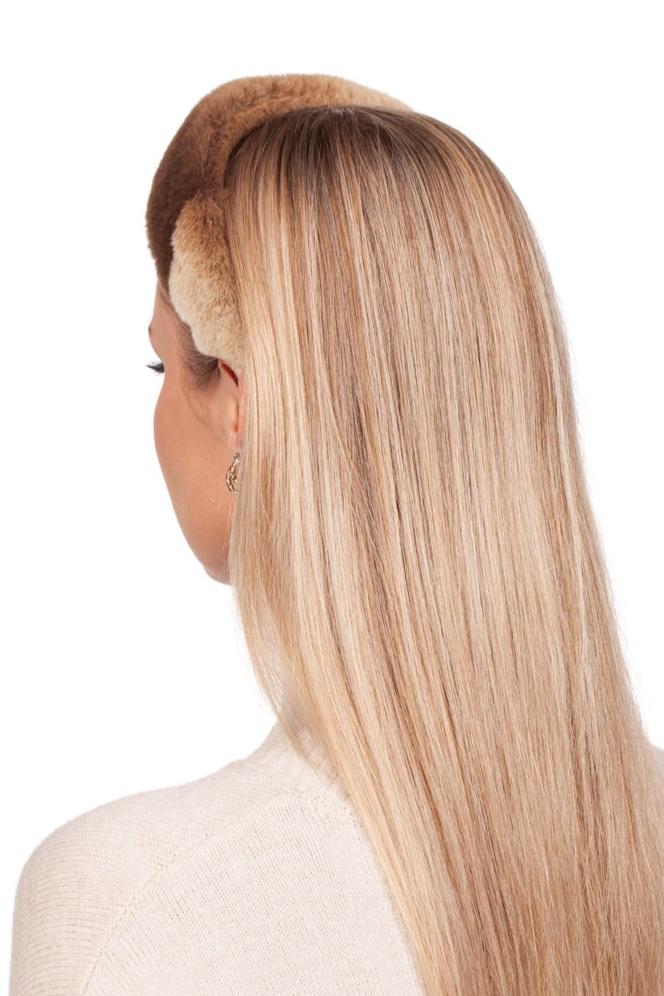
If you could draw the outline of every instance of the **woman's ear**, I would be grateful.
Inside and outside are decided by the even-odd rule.
[[[230,365],[220,359],[218,363],[219,375],[213,382],[215,417],[217,421],[218,434],[222,437],[229,448],[235,450],[240,448],[243,429],[244,407],[244,379],[242,375],[237,373]]]

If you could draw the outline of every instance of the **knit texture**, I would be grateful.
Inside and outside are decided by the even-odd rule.
[[[90,810],[59,827],[35,848],[21,871],[15,897],[9,996],[260,996],[329,996],[335,994],[410,996],[422,993],[404,936],[365,835],[315,743],[308,739],[304,758],[295,752],[279,721],[253,753],[193,782],[133,794]]]
[[[35,848],[21,871],[15,897],[9,996],[300,996],[423,996],[411,957],[368,841],[315,741],[306,738],[304,758],[296,753],[278,721],[253,753],[193,782],[132,794],[88,811],[59,827]],[[656,749],[664,773],[664,751]]]

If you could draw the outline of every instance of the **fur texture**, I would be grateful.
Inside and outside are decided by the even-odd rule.
[[[336,76],[317,74],[280,74],[235,79],[213,89],[193,107],[170,142],[154,175],[147,205],[146,222],[149,247],[156,264],[157,274],[180,318],[190,327],[195,344],[202,353],[224,359],[239,373],[243,368],[243,345],[232,267],[224,231],[225,170],[231,151],[243,135],[272,116],[305,106],[361,104],[411,110],[406,104],[382,92]]]

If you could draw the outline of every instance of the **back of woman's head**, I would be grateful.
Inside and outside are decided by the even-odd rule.
[[[584,481],[563,323],[542,252],[521,203],[496,165],[466,136],[429,116],[390,108],[321,106],[288,111],[251,130],[234,148],[226,173],[226,226],[245,347],[246,415],[241,488],[235,499],[230,561],[235,597],[259,682],[290,731],[306,726],[318,737],[369,836],[409,938],[427,994],[636,994],[664,994],[664,774],[643,729],[620,647],[605,564]]]

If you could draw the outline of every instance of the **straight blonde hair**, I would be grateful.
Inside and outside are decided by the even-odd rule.
[[[231,584],[258,682],[297,748],[303,727],[322,745],[372,845],[428,996],[664,995],[664,770],[645,733],[619,642],[607,572],[584,478],[564,326],[543,254],[523,206],[497,166],[465,135],[428,115],[386,108],[325,106],[288,111],[254,128],[234,149],[227,171],[227,231],[246,346],[246,421],[230,548]]]

